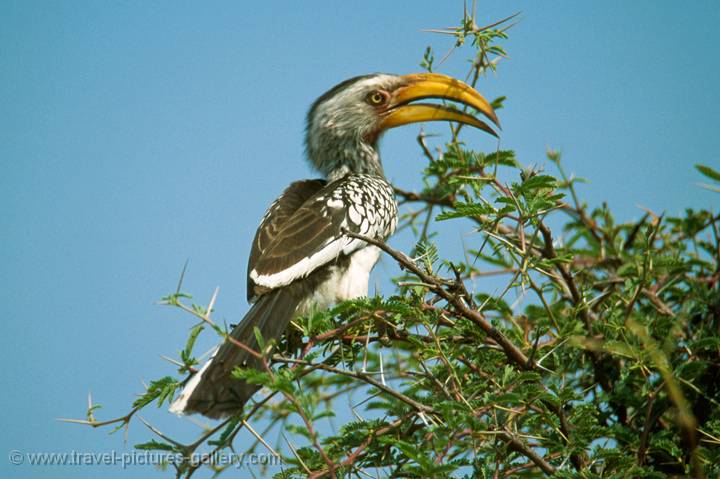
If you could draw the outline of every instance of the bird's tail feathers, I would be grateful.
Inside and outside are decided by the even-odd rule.
[[[220,418],[237,413],[260,387],[232,377],[231,372],[236,366],[260,368],[262,363],[253,354],[227,339],[203,366],[188,382],[179,396],[170,406],[170,411],[179,414],[200,413],[211,418]],[[231,332],[230,337],[256,351],[260,349],[255,332],[256,327],[265,342],[279,339],[283,334],[292,320],[303,297],[293,284],[264,294],[256,301],[240,323]]]

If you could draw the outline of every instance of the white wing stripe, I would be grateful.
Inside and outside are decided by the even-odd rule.
[[[307,276],[318,268],[335,260],[342,254],[347,255],[366,245],[363,240],[351,239],[346,237],[342,237],[332,241],[318,252],[279,272],[267,275],[259,275],[256,270],[251,271],[250,278],[258,285],[272,289],[284,286],[299,278],[302,278]]]

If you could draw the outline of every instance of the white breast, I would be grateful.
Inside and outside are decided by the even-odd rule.
[[[380,255],[380,249],[374,246],[367,246],[351,253],[349,267],[343,268],[333,266],[329,278],[317,287],[311,297],[301,303],[298,309],[298,314],[306,314],[313,310],[321,310],[342,301],[367,296],[368,292],[369,276]]]

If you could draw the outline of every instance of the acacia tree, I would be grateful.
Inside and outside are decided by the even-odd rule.
[[[481,152],[468,149],[461,140],[461,127],[452,125],[448,142],[434,151],[421,133],[417,141],[427,160],[422,191],[396,190],[399,203],[406,206],[402,226],[411,229],[418,242],[407,254],[371,239],[357,236],[381,248],[403,271],[392,295],[351,301],[292,322],[289,341],[274,345],[259,341],[263,370],[235,369],[234,376],[265,387],[243,411],[203,433],[187,445],[149,426],[158,437],[135,447],[178,453],[189,460],[172,464],[178,477],[190,477],[201,467],[223,470],[211,453],[198,461],[196,453],[232,451],[241,431],[256,438],[251,450],[266,449],[283,461],[275,477],[576,477],[720,476],[720,250],[719,215],[709,210],[690,210],[675,218],[648,211],[639,221],[618,224],[606,205],[590,208],[575,191],[578,179],[567,174],[557,152],[546,153],[554,172],[524,168],[511,150]],[[85,425],[127,427],[138,411],[153,404],[166,406],[199,363],[193,351],[197,336],[207,330],[227,338],[227,331],[212,320],[216,294],[206,306],[196,305],[180,286],[162,302],[185,311],[198,321],[178,359],[179,375],[153,381],[125,417],[96,421],[91,403]],[[446,31],[471,57],[470,83],[474,84],[506,54],[497,42],[505,38],[510,18],[481,28],[472,16],[465,15],[460,26]],[[461,262],[438,257],[436,225],[444,221],[460,222],[472,232]],[[352,409],[351,419],[338,428],[326,426],[341,406]],[[720,174],[708,167],[696,166],[710,181],[720,184]],[[433,71],[433,52],[428,47],[421,66]],[[262,433],[251,427],[258,422],[267,426]],[[274,444],[268,432],[274,429],[280,431]],[[496,277],[490,288],[480,278]],[[503,97],[492,102],[500,109]]]

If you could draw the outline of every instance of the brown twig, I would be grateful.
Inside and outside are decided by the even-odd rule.
[[[507,443],[510,448],[520,453],[529,459],[544,472],[548,475],[552,475],[556,472],[556,468],[549,463],[542,457],[512,434],[506,431],[498,431],[498,437]]]

